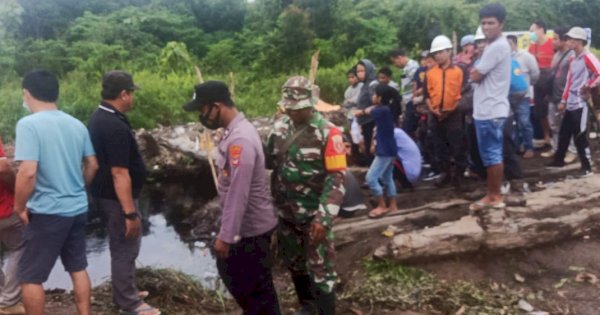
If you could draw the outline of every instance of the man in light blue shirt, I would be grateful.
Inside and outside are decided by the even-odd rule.
[[[26,313],[32,315],[42,315],[44,311],[44,290],[42,285],[47,279],[59,255],[65,268],[72,278],[78,315],[89,315],[91,285],[86,269],[87,265],[85,245],[85,229],[88,205],[85,185],[90,183],[94,176],[98,166],[89,135],[85,126],[79,121],[58,109],[56,103],[59,93],[59,83],[55,75],[45,70],[35,70],[25,76],[22,83],[23,91],[23,106],[32,114],[21,119],[17,124],[15,161],[21,161],[16,179],[15,202],[15,211],[26,226],[24,234],[25,240],[25,247],[18,272]]]

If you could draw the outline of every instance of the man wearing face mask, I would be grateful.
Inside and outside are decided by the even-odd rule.
[[[127,72],[115,70],[104,74],[102,82],[102,101],[90,118],[88,126],[92,142],[97,154],[100,167],[97,175],[92,183],[91,192],[99,209],[105,214],[108,231],[111,256],[111,269],[113,301],[125,314],[156,315],[161,312],[144,302],[143,298],[147,296],[148,292],[139,292],[135,285],[135,261],[139,254],[141,243],[141,223],[137,202],[146,178],[146,168],[138,147],[133,130],[125,114],[133,108],[134,92],[140,88],[134,84],[132,76]]]
[[[217,258],[217,268],[224,283],[243,311],[245,315],[280,315],[278,300],[272,279],[271,238],[277,223],[268,187],[262,142],[256,129],[236,107],[232,100],[227,85],[219,81],[209,81],[196,86],[193,101],[183,106],[186,111],[199,111],[201,123],[209,129],[225,128],[224,133],[218,146],[219,155],[216,162],[219,174],[218,189],[222,213],[219,232],[214,247]]]

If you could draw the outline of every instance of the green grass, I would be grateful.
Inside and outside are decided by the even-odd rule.
[[[453,314],[463,307],[466,314],[513,314],[516,310],[515,305],[519,298],[518,294],[506,288],[493,288],[493,286],[483,284],[477,285],[462,281],[448,283],[418,268],[408,267],[389,261],[382,261],[368,260],[364,262],[365,279],[351,283],[349,287],[345,289],[341,296],[342,299],[356,303],[392,309],[407,309],[428,312],[438,311],[447,314]]]

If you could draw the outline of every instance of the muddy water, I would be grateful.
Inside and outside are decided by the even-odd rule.
[[[194,276],[209,287],[214,283],[217,273],[214,261],[207,249],[199,248],[200,243],[187,244],[181,241],[180,237],[172,226],[168,226],[165,218],[161,213],[149,217],[150,226],[149,231],[142,239],[142,245],[137,262],[137,267],[146,266],[161,268],[173,268]],[[110,278],[110,256],[107,238],[102,238],[92,235],[87,238],[88,262],[88,272],[92,281],[92,286],[97,286]],[[62,264],[59,260],[53,269],[48,281],[45,285],[46,288],[56,288],[71,289],[72,285],[69,277],[64,271]]]
[[[213,288],[217,277],[217,272],[215,262],[204,242],[197,241],[193,242],[187,241],[189,237],[189,227],[183,222],[186,217],[185,213],[191,208],[196,207],[203,202],[204,196],[194,197],[199,195],[194,192],[183,192],[179,190],[175,193],[163,184],[159,189],[147,189],[140,200],[140,211],[145,219],[144,232],[140,253],[136,263],[137,267],[172,268],[186,273],[195,277],[208,288]],[[110,256],[108,240],[101,215],[91,205],[89,214],[90,220],[86,242],[87,246],[88,270],[93,286],[97,286],[110,279]],[[71,280],[59,259],[54,267],[48,280],[45,284],[46,289],[56,288],[72,289]]]

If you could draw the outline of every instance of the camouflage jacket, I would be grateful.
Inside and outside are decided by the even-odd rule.
[[[320,113],[315,113],[311,119],[308,126],[289,146],[286,152],[281,152],[288,141],[289,137],[293,137],[300,127],[296,127],[287,115],[275,122],[267,142],[267,159],[271,161],[270,165],[273,170],[271,189],[274,197],[275,204],[281,218],[291,223],[302,225],[317,222],[325,226],[331,226],[332,216],[338,213],[344,194],[344,173],[346,169],[345,147],[340,131],[331,123],[322,117]]]

